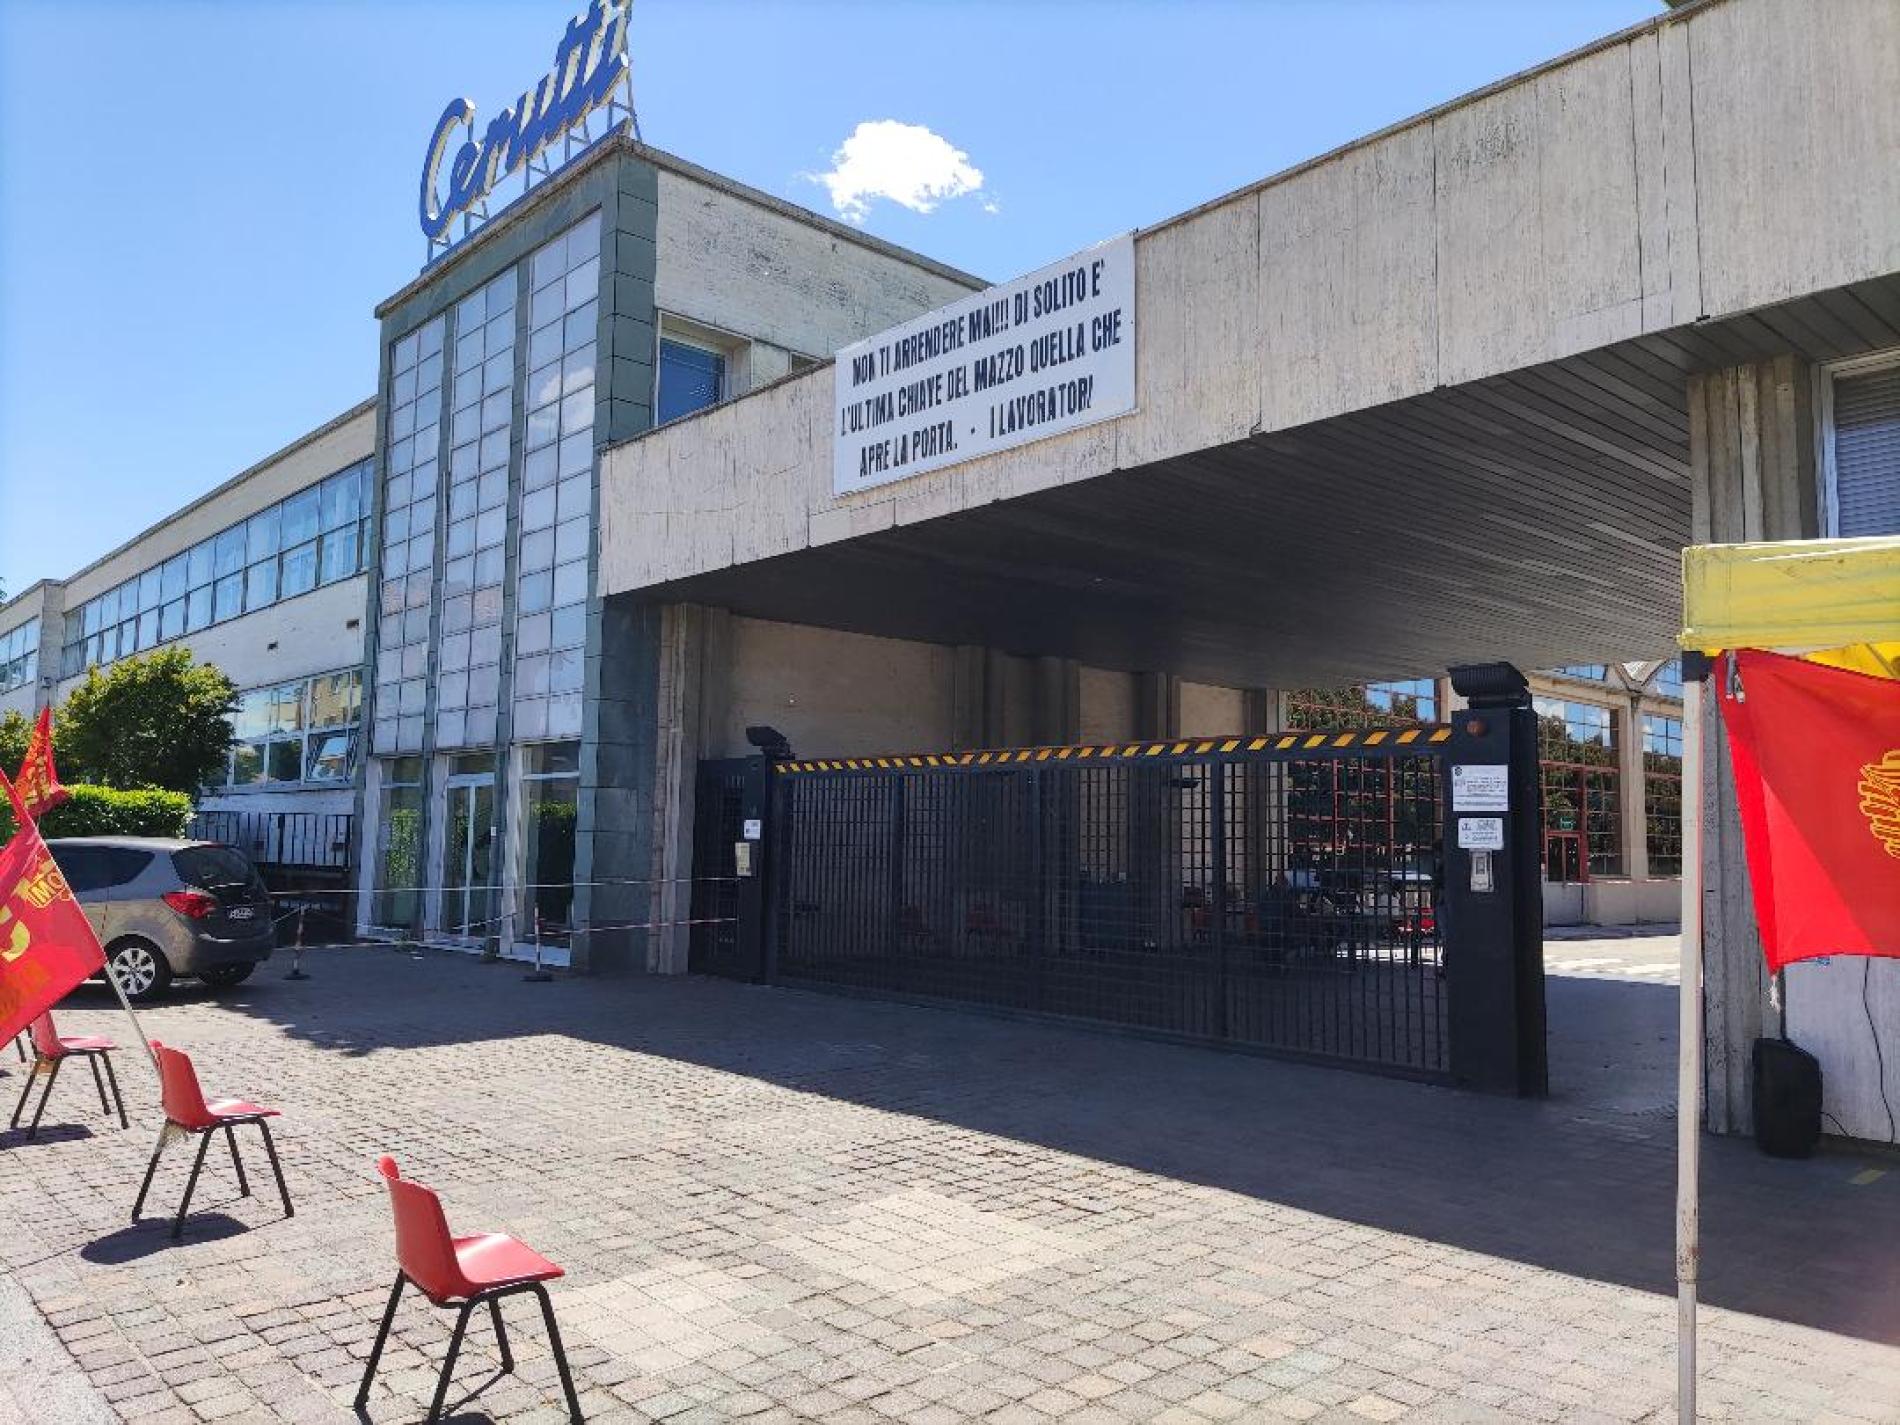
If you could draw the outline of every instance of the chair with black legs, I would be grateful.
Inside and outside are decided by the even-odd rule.
[[[452,1238],[437,1193],[425,1186],[402,1178],[392,1157],[383,1156],[377,1164],[390,1193],[395,1229],[398,1273],[354,1404],[363,1412],[405,1284],[414,1284],[433,1305],[458,1312],[427,1420],[439,1419],[470,1317],[479,1307],[487,1306],[500,1349],[503,1371],[512,1374],[515,1364],[498,1303],[506,1296],[528,1292],[538,1299],[573,1423],[581,1425],[583,1418],[545,1282],[564,1276],[564,1269],[504,1233]]]
[[[28,1140],[34,1139],[61,1066],[67,1059],[80,1058],[89,1063],[104,1114],[111,1115],[115,1109],[122,1128],[129,1126],[110,1056],[118,1048],[112,1040],[95,1036],[60,1036],[49,1010],[33,1019],[28,1032],[33,1050],[32,1064],[10,1124],[17,1129],[35,1081],[43,1076],[45,1083],[38,1105],[26,1133]],[[111,1103],[107,1097],[108,1081],[110,1085]]]
[[[200,1144],[170,1235],[179,1238],[211,1139],[221,1130],[227,1140],[242,1196],[252,1195],[237,1144],[235,1128],[254,1124],[260,1131],[277,1183],[286,1219],[295,1215],[268,1123],[280,1111],[238,1099],[205,1100],[191,1060],[184,1052],[151,1041],[159,1066],[162,1100],[166,1119],[131,1213],[136,1224],[162,1154],[173,1137],[199,1137]]]

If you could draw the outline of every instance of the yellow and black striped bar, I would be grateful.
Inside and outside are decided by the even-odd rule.
[[[1302,730],[1260,735],[1157,740],[1084,746],[1052,746],[945,753],[789,761],[773,764],[778,775],[843,772],[978,769],[1038,763],[1081,763],[1257,754],[1278,760],[1364,750],[1423,750],[1447,744],[1454,733],[1449,725],[1423,724],[1409,727],[1344,730]]]

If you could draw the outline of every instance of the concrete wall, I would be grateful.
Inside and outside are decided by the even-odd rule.
[[[785,734],[796,750],[805,755],[842,756],[940,750],[952,745],[951,714],[955,650],[945,646],[870,637],[804,626],[733,617],[727,651],[727,686],[703,757],[746,756],[752,752],[743,735],[748,725],[769,724]]]
[[[960,273],[873,241],[695,171],[663,167],[659,170],[656,301],[661,311],[743,339],[749,347],[729,369],[739,393],[785,375],[790,353],[827,358],[838,348],[963,295],[982,284]]]
[[[1694,535],[1697,543],[1813,537],[1818,519],[1812,370],[1805,362],[1790,357],[1699,375],[1689,384]],[[1702,821],[1703,986],[1705,1014],[1705,1115],[1708,1126],[1718,1132],[1746,1133],[1752,1129],[1750,1057],[1755,1038],[1780,1032],[1780,1016],[1772,1005],[1747,882],[1745,857],[1725,732],[1712,698],[1706,699],[1699,731],[1709,767],[1699,790]],[[1828,1077],[1864,1075],[1869,1070],[1857,1057],[1822,1063]]]
[[[627,590],[912,522],[1543,362],[1804,292],[1883,275],[1900,267],[1900,167],[1891,164],[1900,88],[1900,7],[1878,0],[1844,0],[1821,25],[1811,7],[1772,0],[1723,0],[1673,14],[1138,235],[1136,414],[841,500],[830,494],[831,371],[821,370],[609,453],[604,486],[605,588]]]

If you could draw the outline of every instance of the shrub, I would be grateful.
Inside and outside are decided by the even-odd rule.
[[[163,837],[184,837],[192,812],[192,800],[182,793],[158,789],[121,790],[86,784],[69,785],[70,799],[39,819],[41,834],[49,838],[111,835]],[[4,835],[10,837],[13,831],[10,808],[0,806],[0,822],[4,822]]]

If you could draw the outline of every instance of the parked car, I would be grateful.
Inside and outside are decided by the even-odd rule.
[[[51,838],[47,845],[93,925],[128,999],[148,1000],[163,994],[175,977],[194,977],[216,988],[235,986],[271,955],[275,939],[271,899],[254,865],[239,851],[217,843],[134,837]]]

